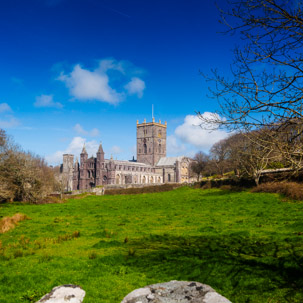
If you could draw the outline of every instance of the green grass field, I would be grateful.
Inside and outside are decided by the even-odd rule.
[[[79,284],[86,292],[85,303],[119,303],[126,294],[135,289],[149,284],[174,280],[193,280],[208,284],[233,302],[258,302],[262,303],[289,302],[303,302],[303,202],[283,201],[278,195],[246,192],[230,192],[217,189],[208,190],[192,189],[187,187],[168,192],[149,194],[114,196],[91,196],[81,199],[70,200],[63,204],[34,205],[18,204],[0,204],[0,217],[23,213],[31,219],[19,223],[15,229],[0,235],[0,303],[35,302],[55,286],[63,284]]]

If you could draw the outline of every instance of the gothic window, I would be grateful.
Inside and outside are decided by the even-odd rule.
[[[104,175],[103,178],[104,182],[105,181],[107,180],[107,176]]]
[[[151,148],[149,148],[149,152],[151,152]]]
[[[144,147],[144,152],[146,155],[147,151],[147,145],[145,143],[143,147]]]
[[[141,153],[141,149],[139,149],[139,153]]]
[[[159,144],[159,153],[161,153],[161,144]]]
[[[171,176],[172,175],[168,174],[168,182],[172,181],[171,180]]]

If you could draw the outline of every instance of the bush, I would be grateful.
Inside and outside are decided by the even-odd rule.
[[[153,186],[149,186],[137,188],[117,189],[106,189],[105,191],[105,195],[115,195],[130,194],[134,194],[151,193],[169,191],[184,185],[180,184],[172,183],[174,184],[166,184]]]
[[[269,183],[264,183],[252,189],[252,192],[261,192],[276,193],[281,194],[292,199],[297,200],[303,200],[303,185],[299,183],[293,182],[271,182]]]
[[[231,178],[211,180],[204,180],[199,183],[201,188],[204,189],[216,188],[220,188],[223,186],[228,186],[234,189],[237,189],[237,191],[241,188],[250,188],[254,186],[255,184],[254,180],[242,178],[232,177]],[[196,186],[195,184],[195,188],[197,188]]]

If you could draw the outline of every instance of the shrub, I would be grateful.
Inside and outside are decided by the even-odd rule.
[[[22,257],[23,255],[23,251],[20,249],[16,249],[18,250],[14,251],[14,258]]]
[[[37,204],[46,204],[59,203],[63,203],[67,200],[65,199],[60,199],[60,197],[56,196],[47,196],[45,197],[40,199],[32,203]]]
[[[271,182],[269,183],[264,183],[252,189],[252,192],[261,192],[276,193],[281,194],[292,199],[297,200],[303,200],[303,185],[295,182]]]
[[[147,186],[138,188],[116,189],[106,189],[105,191],[105,195],[113,195],[130,194],[134,194],[151,193],[169,191],[175,189],[184,185],[180,184],[173,183],[171,184],[167,184],[151,186]]]
[[[74,231],[72,235],[73,238],[77,238],[80,237],[80,231]]]
[[[93,251],[94,252],[90,252],[89,257],[89,259],[96,259],[97,257],[97,253]]]

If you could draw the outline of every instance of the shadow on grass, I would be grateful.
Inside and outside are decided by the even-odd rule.
[[[197,281],[208,284],[228,298],[234,303],[239,302],[293,302],[303,302],[303,272],[302,243],[298,237],[276,241],[272,239],[260,240],[247,237],[241,233],[228,236],[175,237],[168,235],[152,235],[125,244],[121,251],[121,255],[99,258],[96,262],[118,266],[126,266],[132,271],[144,274],[150,280],[156,282],[174,280],[180,280]]]

